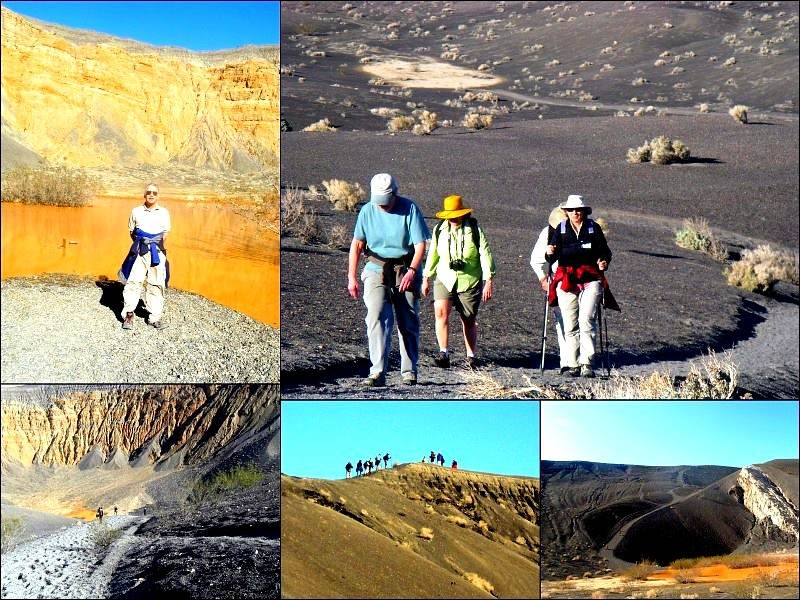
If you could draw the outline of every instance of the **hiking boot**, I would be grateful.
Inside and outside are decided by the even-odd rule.
[[[478,366],[478,361],[476,357],[472,356],[468,356],[465,361],[465,368],[472,370],[476,369]]]
[[[565,366],[560,368],[560,375],[564,376],[565,375],[571,370],[570,367],[567,367]]]
[[[370,375],[362,380],[362,384],[367,387],[385,387],[385,375],[382,373],[375,373]]]
[[[158,330],[162,330],[168,327],[168,325],[161,320],[150,323],[151,326]]]
[[[402,380],[403,384],[408,385],[417,385],[417,375],[413,372],[403,372],[402,375]]]
[[[589,378],[594,378],[595,376],[593,369],[588,365],[582,365],[580,369],[580,374],[582,377]]]
[[[449,354],[445,352],[441,351],[435,355],[434,360],[437,367],[444,368],[450,368],[450,361]]]
[[[567,374],[571,377],[579,377],[581,372],[581,370],[578,366],[573,368],[569,368]]]
[[[122,324],[122,328],[128,330],[132,329],[133,327],[133,321],[134,313],[130,312],[127,312]]]

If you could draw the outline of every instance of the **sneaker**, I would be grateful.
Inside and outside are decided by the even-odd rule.
[[[567,367],[565,366],[560,368],[560,375],[564,376],[565,375],[572,369],[569,367]]]
[[[574,377],[579,377],[581,372],[581,370],[578,366],[573,368],[569,368],[568,372],[569,376]]]
[[[382,373],[375,373],[370,375],[362,380],[362,384],[367,387],[385,387],[385,375]]]
[[[417,377],[415,373],[411,372],[403,372],[402,375],[402,380],[403,384],[408,385],[417,385]]]
[[[472,357],[468,356],[465,361],[465,367],[468,369],[472,370],[477,368],[478,366],[478,361],[476,357],[472,356]]]
[[[582,377],[589,378],[594,378],[595,376],[593,369],[588,365],[582,365],[580,369],[580,374]]]
[[[162,330],[168,327],[168,325],[162,321],[161,320],[153,322],[149,324],[158,330]]]
[[[122,324],[122,328],[128,330],[132,329],[133,327],[133,321],[134,313],[130,312],[127,312]]]
[[[450,368],[450,361],[449,354],[445,352],[441,351],[435,355],[434,360],[437,367],[444,368]]]

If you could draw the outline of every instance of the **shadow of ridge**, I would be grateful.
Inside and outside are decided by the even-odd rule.
[[[122,323],[121,313],[124,306],[123,294],[124,284],[118,281],[108,279],[106,276],[100,276],[95,282],[96,286],[101,289],[102,293],[99,302],[102,306],[109,308],[118,322]],[[147,318],[149,314],[144,308],[143,302],[140,300],[134,314],[143,319]]]
[[[625,249],[624,252],[660,258],[673,259],[684,259],[684,257],[676,255],[670,254],[666,254],[650,252],[642,251],[634,249]]]

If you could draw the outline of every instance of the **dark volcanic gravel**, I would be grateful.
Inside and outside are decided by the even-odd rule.
[[[543,304],[528,263],[531,247],[551,208],[571,193],[583,193],[594,208],[593,217],[607,219],[609,243],[614,255],[608,278],[624,312],[608,316],[612,363],[626,375],[631,367],[662,361],[683,361],[709,349],[724,350],[752,337],[774,303],[787,306],[781,326],[772,328],[762,344],[783,349],[785,357],[798,355],[797,288],[792,286],[775,301],[728,286],[722,274],[723,266],[707,257],[675,246],[674,231],[686,217],[706,217],[733,256],[761,241],[793,249],[798,244],[798,123],[774,122],[744,127],[719,114],[694,117],[560,119],[511,123],[484,131],[440,130],[430,136],[390,135],[371,132],[339,132],[323,136],[297,132],[282,135],[282,183],[305,187],[333,177],[361,183],[367,190],[371,174],[387,170],[397,176],[401,193],[416,199],[427,216],[440,209],[441,198],[450,193],[461,193],[486,231],[498,265],[496,298],[481,310],[479,349],[491,372],[524,386],[524,369],[537,361]],[[346,289],[347,253],[304,245],[290,236],[282,238],[282,320],[293,325],[284,330],[282,340],[282,384],[285,397],[375,394],[358,390],[354,377],[367,373],[363,302],[349,300]],[[436,397],[465,394],[464,376],[432,369],[431,353],[435,350],[432,307],[423,300],[421,386],[403,390],[390,376],[390,391],[378,395]],[[683,139],[697,159],[683,166],[629,165],[625,160],[626,149],[661,133]],[[765,395],[797,397],[797,361],[787,360],[784,384],[766,384]],[[322,202],[312,203],[326,229],[339,222],[352,230],[355,214],[336,212]],[[463,343],[454,336],[455,358],[463,357]],[[518,369],[505,376],[501,368]]]

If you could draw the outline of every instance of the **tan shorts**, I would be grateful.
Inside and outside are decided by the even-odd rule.
[[[482,299],[482,291],[483,285],[481,281],[471,288],[462,292],[451,292],[447,290],[437,277],[434,284],[434,300],[450,300],[458,313],[463,317],[468,319],[476,316]]]

